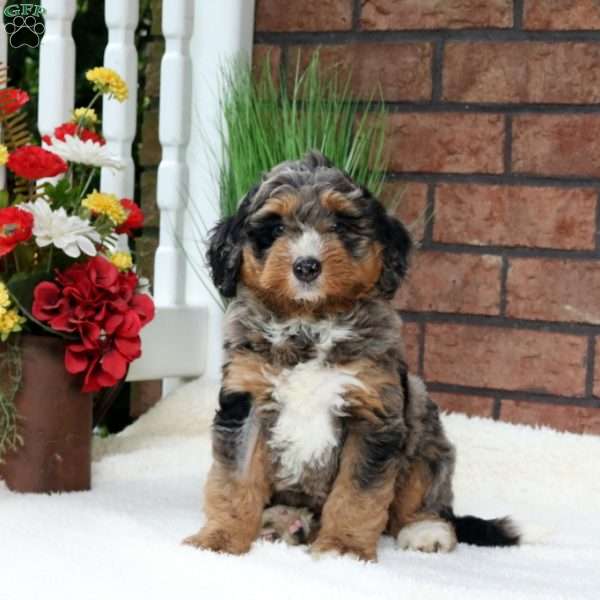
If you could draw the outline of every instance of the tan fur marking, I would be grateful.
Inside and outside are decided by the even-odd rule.
[[[260,287],[260,278],[262,269],[261,265],[254,255],[249,245],[246,245],[243,249],[242,253],[243,257],[241,271],[241,280],[247,288],[254,290]]]
[[[241,272],[241,279],[244,285],[248,288],[267,305],[275,309],[280,314],[291,314],[297,304],[292,300],[293,292],[290,285],[290,275],[292,268],[292,261],[287,240],[279,237],[274,243],[270,250],[263,265],[257,260],[251,248],[247,245],[243,250],[243,260]]]
[[[333,213],[341,212],[353,215],[357,215],[357,210],[354,203],[341,193],[333,191],[326,191],[320,196],[320,200],[323,207]]]
[[[246,473],[240,473],[224,466],[216,461],[212,465],[205,488],[205,502],[204,506],[207,522],[200,532],[184,540],[185,544],[218,552],[241,554],[247,552],[260,532],[262,513],[271,493],[268,452],[264,436],[260,434]]]
[[[411,469],[406,478],[398,478],[393,501],[390,507],[388,530],[395,538],[402,527],[409,523],[420,520],[427,519],[441,519],[434,515],[423,513],[421,511],[425,497],[431,485],[431,475],[428,468],[421,462],[416,462]]]
[[[276,374],[277,370],[261,356],[252,352],[238,352],[232,355],[228,363],[224,369],[223,384],[224,389],[231,392],[247,392],[251,394],[256,402],[260,402],[266,400],[272,390],[272,377]]]
[[[332,298],[357,299],[365,296],[372,290],[380,276],[383,265],[382,256],[382,247],[377,243],[371,245],[366,256],[360,260],[356,260],[352,257],[338,238],[331,238],[325,244],[323,255],[323,294]]]
[[[296,291],[291,283],[293,262],[287,238],[281,237],[276,240],[268,252],[264,264],[257,260],[250,246],[244,247],[240,281],[263,302],[281,316],[319,316],[347,310],[355,303],[357,298],[365,297],[373,290],[380,276],[383,265],[383,249],[379,243],[372,244],[365,257],[357,261],[348,252],[339,239],[332,237],[325,242],[322,259],[322,274],[320,280],[320,299],[310,302],[294,300]]]
[[[263,215],[276,213],[282,216],[282,217],[292,215],[297,209],[300,203],[300,199],[296,196],[292,194],[287,194],[279,197],[275,196],[267,199],[261,208],[254,217],[259,218]]]
[[[386,386],[398,386],[400,382],[398,375],[380,368],[372,361],[364,359],[342,364],[344,371],[349,371],[361,382],[362,386],[348,386],[345,398],[349,405],[351,411],[354,416],[365,419],[372,423],[379,423],[386,413],[385,407],[381,401],[381,390]]]
[[[362,452],[360,435],[354,432],[348,436],[342,452],[340,468],[332,489],[323,508],[320,533],[312,546],[312,552],[321,553],[332,551],[342,554],[353,554],[364,560],[376,560],[377,543],[388,519],[388,510],[394,494],[395,468],[391,466],[377,485],[366,489],[361,489],[355,480],[355,469]]]

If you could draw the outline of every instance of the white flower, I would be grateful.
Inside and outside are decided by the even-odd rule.
[[[95,243],[101,243],[101,236],[91,225],[89,221],[76,216],[69,216],[63,207],[53,211],[46,200],[39,198],[33,203],[20,204],[19,207],[32,213],[34,217],[33,233],[36,243],[40,247],[45,247],[51,244],[63,251],[68,257],[77,258],[83,253],[91,257],[97,254]]]
[[[129,241],[129,236],[126,234],[119,234],[113,233],[108,236],[104,239],[103,244],[106,249],[112,253],[121,252],[130,252]]]
[[[98,167],[108,167],[114,169],[121,169],[125,166],[120,160],[109,154],[107,147],[91,140],[84,141],[77,136],[65,135],[64,142],[52,136],[52,143],[50,147],[53,152],[61,157],[66,161]]]
[[[119,252],[124,252],[131,253],[129,246],[129,236],[126,234],[118,234],[113,232],[104,237],[102,241],[103,249],[107,252],[111,254]]]

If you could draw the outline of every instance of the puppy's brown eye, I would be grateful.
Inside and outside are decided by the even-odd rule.
[[[278,236],[280,236],[285,230],[285,226],[281,223],[277,224],[275,224],[272,231],[273,235]]]

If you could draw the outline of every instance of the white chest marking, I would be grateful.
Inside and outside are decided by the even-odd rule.
[[[279,416],[272,430],[270,446],[278,452],[281,466],[278,475],[287,483],[292,484],[300,481],[304,468],[309,466],[318,467],[326,464],[339,442],[339,433],[335,424],[335,417],[344,415],[344,402],[343,394],[347,386],[361,386],[360,382],[350,373],[337,369],[323,366],[318,359],[296,365],[293,369],[284,370],[274,381],[273,398],[279,406]]]

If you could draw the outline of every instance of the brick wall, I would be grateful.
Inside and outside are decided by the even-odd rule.
[[[257,0],[255,48],[261,55],[270,49],[275,68],[295,64],[296,51],[322,47],[323,62],[352,66],[352,85],[357,96],[366,99],[379,84],[391,112],[388,147],[391,169],[388,196],[402,189],[401,216],[412,228],[422,247],[414,257],[412,272],[396,303],[403,311],[411,367],[424,376],[434,397],[443,408],[523,423],[544,424],[561,429],[600,433],[600,265],[598,192],[600,184],[600,1],[586,0]]]

